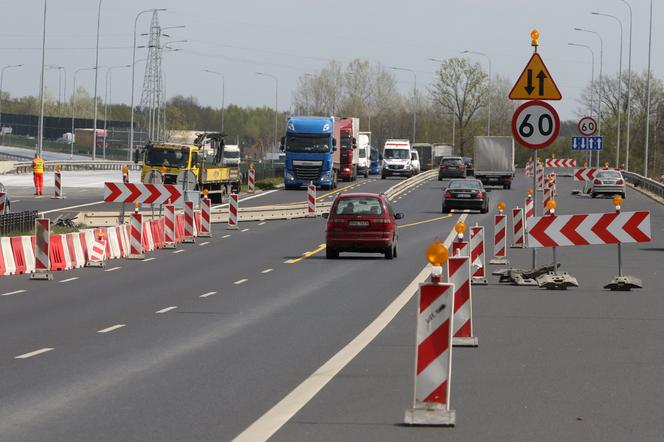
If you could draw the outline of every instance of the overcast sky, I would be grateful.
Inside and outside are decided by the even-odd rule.
[[[200,71],[205,68],[224,72],[226,80],[226,104],[274,106],[274,80],[254,74],[258,70],[279,77],[279,109],[288,110],[296,78],[306,72],[315,73],[331,59],[346,61],[357,57],[379,62],[387,66],[400,66],[416,70],[420,91],[433,80],[436,64],[427,59],[452,57],[467,49],[486,53],[491,57],[494,72],[515,81],[531,54],[529,34],[533,27],[540,29],[540,53],[562,92],[564,100],[556,104],[562,118],[575,118],[576,100],[583,86],[590,78],[590,54],[586,49],[567,46],[569,41],[596,47],[596,74],[599,70],[599,42],[595,35],[572,31],[575,26],[599,31],[604,40],[604,74],[618,72],[619,28],[615,20],[591,15],[591,10],[617,15],[624,23],[624,70],[626,74],[629,27],[627,6],[619,0],[408,0],[337,1],[332,2],[293,0],[265,1],[181,0],[105,0],[102,5],[100,65],[130,64],[134,18],[141,9],[168,8],[159,15],[162,26],[186,25],[184,29],[170,29],[170,40],[187,39],[187,43],[173,45],[185,49],[180,52],[165,53],[163,66],[168,97],[178,94],[193,95],[203,104],[220,106],[219,78]],[[29,95],[38,93],[41,49],[42,0],[0,0],[2,23],[0,50],[2,65],[25,63],[23,69],[5,72],[4,89],[15,95]],[[73,70],[94,65],[97,0],[50,0],[47,19],[47,64],[63,65],[67,70],[70,94]],[[647,64],[649,0],[628,0],[633,8],[634,18],[632,70],[645,71]],[[664,21],[664,1],[655,0],[652,69],[656,76],[664,78],[663,36],[657,29]],[[113,102],[128,102],[130,94],[130,69],[120,69],[113,72]],[[407,72],[395,72],[402,92],[412,91],[412,75]],[[145,67],[144,63],[138,63],[136,71],[136,93],[139,101]],[[92,91],[93,72],[80,72],[77,82]],[[58,72],[48,71],[47,86],[57,95]],[[139,34],[148,31],[150,14],[144,14],[139,21]],[[146,57],[146,49],[137,49],[137,60]],[[100,95],[103,95],[104,74],[100,78]],[[147,37],[139,37],[139,45],[146,43]],[[487,63],[481,56],[476,61]]]

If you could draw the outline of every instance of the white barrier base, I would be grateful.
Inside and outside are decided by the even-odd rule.
[[[471,282],[473,286],[474,285],[488,285],[487,279],[482,277],[473,277]]]
[[[510,248],[525,248],[525,245],[520,245],[512,244],[514,245],[510,245]]]
[[[50,272],[34,272],[30,274],[30,280],[52,280],[54,275]]]
[[[176,248],[176,244],[174,242],[172,243],[167,243],[165,242],[163,246],[164,249],[174,249]]]
[[[452,340],[452,345],[456,347],[478,347],[478,338],[476,337],[453,337]]]
[[[192,237],[184,237],[182,242],[185,243],[195,243],[195,239],[192,235]]]
[[[509,264],[509,260],[507,258],[503,257],[494,257],[494,258],[490,260],[489,264],[500,265],[505,265]]]
[[[208,238],[212,236],[210,232],[199,232],[198,235],[198,237],[204,237]]]
[[[238,230],[239,228],[239,226],[237,225],[227,225],[226,229],[229,230]]]
[[[141,260],[145,259],[145,255],[143,254],[129,254],[127,257],[127,259],[137,260]]]
[[[456,416],[455,410],[437,409],[410,409],[405,411],[404,424],[409,425],[438,426],[447,426],[451,427],[455,426]]]
[[[96,267],[101,268],[105,267],[105,261],[89,261],[86,263],[86,267]]]

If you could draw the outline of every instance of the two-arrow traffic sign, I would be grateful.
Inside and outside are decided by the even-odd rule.
[[[552,77],[538,53],[534,53],[509,94],[509,98],[513,100],[561,100],[562,96]]]

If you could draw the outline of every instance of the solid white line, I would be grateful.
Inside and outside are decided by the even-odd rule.
[[[199,296],[199,297],[204,298],[217,294],[217,292],[215,291],[210,291],[212,292],[208,292]]]
[[[241,279],[237,281],[234,282],[235,285],[238,285],[243,284],[243,283],[248,281],[248,279],[244,278],[246,279]]]
[[[103,201],[100,201],[96,202],[83,204],[67,207],[55,209],[47,211],[41,212],[42,215],[57,212],[73,209],[77,208],[84,207],[101,204],[105,202]]]
[[[285,264],[289,264],[291,260],[290,259],[283,262]]]
[[[167,312],[179,308],[176,306],[171,306],[162,309],[155,312],[157,314],[162,314]]]
[[[275,190],[266,191],[240,199],[239,200],[238,202],[241,202],[268,195],[275,192],[276,192],[282,189],[273,189]],[[228,206],[228,203],[224,203],[224,204],[213,206],[210,208],[214,209],[216,208]]]
[[[1,294],[0,296],[9,296],[26,292],[26,290],[20,289],[22,290],[18,290]]]
[[[232,235],[228,234],[223,236],[222,235],[222,239],[223,239],[227,238],[231,236]]]
[[[257,224],[259,226],[265,225],[267,223],[264,221]]]
[[[111,272],[122,268],[119,266],[115,267],[114,267],[107,269],[103,270],[106,272]]]
[[[177,250],[172,253],[175,254],[176,254],[184,252],[184,250],[182,249],[178,250]]]
[[[38,350],[20,355],[15,357],[15,359],[26,359],[40,354],[45,353],[49,351],[54,350],[54,348],[43,348]]]
[[[151,258],[144,259],[143,262],[146,262],[151,261],[157,259],[154,257],[149,257]]]
[[[245,232],[249,230],[249,228],[244,228],[246,229],[241,230],[241,232]]]
[[[117,324],[112,326],[111,326],[101,330],[98,330],[97,333],[106,333],[122,328],[126,326],[125,324]]]
[[[202,246],[210,244],[210,243],[211,242],[207,241],[199,244],[197,245]]]
[[[74,277],[70,278],[59,281],[60,283],[64,283],[72,281],[79,279],[78,277]]]
[[[430,273],[429,266],[425,266],[419,273],[385,310],[358,335],[350,342],[278,403],[253,423],[233,440],[238,442],[244,441],[267,440],[296,414],[301,409],[328,383],[384,330],[384,329],[409,301],[417,291],[418,286]],[[445,244],[449,247],[456,233],[453,229],[446,239]],[[462,223],[468,215],[462,215],[459,219]]]
[[[271,268],[267,269],[264,270],[260,272],[263,274],[266,274],[271,272],[274,270]]]

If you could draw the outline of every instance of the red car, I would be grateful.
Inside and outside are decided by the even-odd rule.
[[[340,252],[372,252],[383,253],[386,259],[391,259],[397,257],[397,242],[398,238],[396,220],[404,218],[402,213],[395,213],[384,195],[368,193],[347,193],[338,196],[333,203],[329,213],[323,216],[328,219],[326,229],[326,256],[329,260],[338,258]]]

